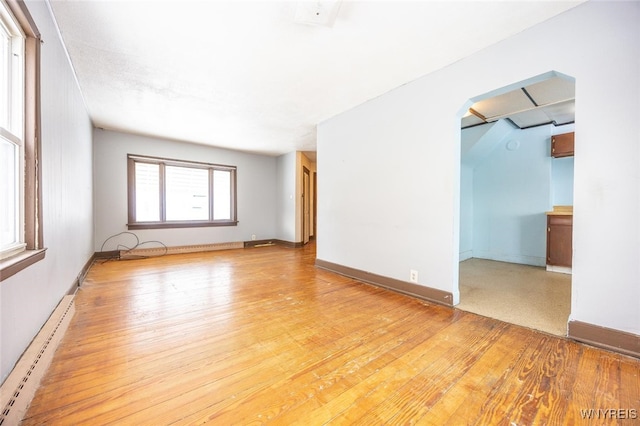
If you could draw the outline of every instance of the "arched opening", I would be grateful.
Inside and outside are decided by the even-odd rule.
[[[470,99],[467,112],[461,119],[460,236],[459,290],[460,300],[458,308],[558,335],[565,335],[571,305],[571,263],[573,184],[573,152],[557,159],[552,151],[552,140],[568,133],[572,138],[575,126],[575,79],[553,71]],[[557,240],[568,257],[568,265],[559,265],[556,259],[559,248],[553,246],[550,257],[548,242]],[[549,218],[556,215],[556,210],[562,224],[560,240],[554,223],[549,227]]]

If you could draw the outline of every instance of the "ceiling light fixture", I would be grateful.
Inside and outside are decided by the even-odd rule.
[[[333,26],[338,14],[339,9],[341,4],[341,0],[326,0],[308,1],[302,0],[297,2],[296,10],[294,18],[294,22],[304,24],[331,27]]]

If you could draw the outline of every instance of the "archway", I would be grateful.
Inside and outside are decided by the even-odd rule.
[[[547,246],[547,213],[556,207],[572,205],[573,157],[554,159],[551,153],[551,139],[558,134],[573,133],[575,126],[575,80],[570,77],[553,71],[470,99],[468,112],[461,118],[460,251],[459,280],[460,302],[458,308],[559,335],[565,335],[570,308],[571,275],[549,272]]]

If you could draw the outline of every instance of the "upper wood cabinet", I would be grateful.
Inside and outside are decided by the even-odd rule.
[[[551,157],[566,157],[574,155],[574,132],[569,133],[556,135],[551,137]]]

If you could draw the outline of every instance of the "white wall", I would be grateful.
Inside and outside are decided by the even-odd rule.
[[[115,250],[119,241],[132,241],[126,237],[110,239],[103,247],[104,242],[111,236],[127,230],[127,154],[145,155],[184,160],[198,161],[237,166],[237,213],[239,222],[237,226],[141,230],[132,231],[143,241],[157,240],[168,246],[178,246],[230,242],[249,241],[255,234],[257,239],[275,238],[274,232],[276,220],[276,157],[252,154],[187,143],[103,130],[94,129],[94,186],[96,203],[95,236],[95,250]]]
[[[297,152],[292,152],[287,154],[282,155],[277,158],[277,219],[276,238],[284,241],[293,242],[297,242],[296,237],[296,198],[297,190],[296,188]]]
[[[557,158],[552,159],[551,167],[552,197],[552,205],[573,205],[574,156],[571,157]]]
[[[551,209],[551,160],[549,149],[552,126],[548,125],[524,130],[514,130],[507,139],[499,144],[484,161],[477,164],[474,170],[473,185],[473,257],[539,266],[546,265],[546,219],[545,212]]]
[[[640,2],[587,2],[559,16],[322,123],[318,127],[319,218],[318,258],[327,261],[407,281],[410,268],[419,270],[420,284],[454,293],[454,304],[458,301],[460,150],[460,118],[462,110],[476,97],[523,80],[555,70],[576,78],[576,145],[574,193],[574,248],[572,306],[571,319],[640,334],[640,123],[638,115],[640,108]]]
[[[317,257],[321,260],[400,280],[409,281],[410,270],[417,270],[420,284],[447,291],[453,291],[452,282],[456,281],[454,299],[457,303],[457,269],[454,276],[452,252],[458,253],[458,241],[453,239],[454,225],[452,220],[457,199],[459,174],[460,118],[454,114],[465,100],[453,102],[438,83],[425,90],[424,79],[407,85],[318,125],[318,232]],[[433,125],[431,117],[440,117],[442,108],[453,109],[454,113],[441,122],[456,136],[450,139],[429,135]],[[451,173],[453,159],[445,155],[454,151],[456,155],[455,179]]]
[[[552,210],[552,205],[573,205],[573,158],[554,159],[550,155],[550,139],[552,135],[574,131],[573,124],[561,126],[546,125],[527,129],[510,128],[507,132],[485,132],[480,134],[476,127],[462,130],[462,151],[460,193],[460,261],[472,257],[539,266],[546,265],[546,211]],[[475,155],[473,149],[465,152],[464,147],[472,144],[480,136],[476,144],[490,147],[492,151],[486,151],[481,155]],[[557,202],[553,201],[556,194]]]
[[[295,243],[301,243],[303,238],[302,221],[302,214],[303,210],[302,201],[303,166],[310,171],[311,185],[311,235],[313,235],[313,174],[316,170],[316,164],[310,161],[303,153],[298,151],[279,156],[277,160],[277,194],[278,214],[276,235],[278,239],[288,242]]]
[[[506,120],[499,120],[494,122],[461,130],[461,164],[460,187],[460,261],[476,256],[474,252],[474,207],[475,203],[474,192],[474,176],[475,168],[486,160],[488,156],[496,150],[497,146],[508,141],[512,133],[516,131],[515,127]]]
[[[460,262],[473,257],[473,222],[474,212],[473,208],[474,204],[473,191],[474,184],[473,180],[474,172],[473,167],[463,164],[461,165],[460,188],[460,244],[459,249],[460,255]]]
[[[28,1],[28,7],[42,36],[41,93],[42,156],[41,160],[44,245],[47,249],[45,259],[3,281],[0,285],[0,382],[5,379],[23,352],[62,298],[71,288],[76,278],[93,253],[93,210],[91,125],[79,90],[46,3],[38,1]]]

